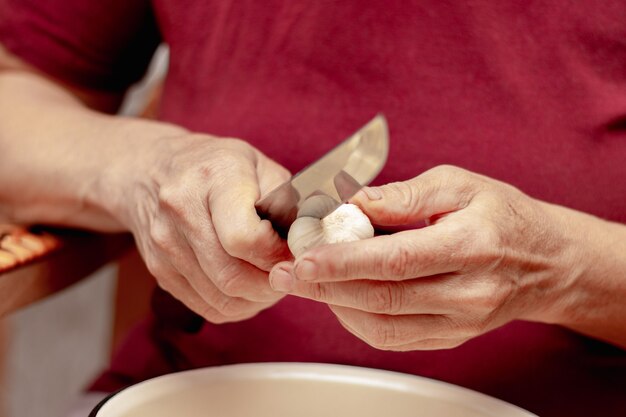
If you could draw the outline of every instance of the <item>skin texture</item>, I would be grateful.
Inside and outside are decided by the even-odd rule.
[[[121,96],[66,85],[37,72],[0,48],[0,223],[46,223],[108,231],[132,231],[146,263],[160,285],[206,319],[218,323],[245,319],[270,306],[287,293],[327,303],[343,325],[351,332],[379,349],[400,350],[449,348],[517,318],[559,324],[626,348],[626,226],[535,200],[506,184],[452,167],[439,167],[410,180],[363,191],[353,199],[376,225],[404,225],[426,220],[429,227],[360,241],[314,248],[291,262],[288,248],[266,221],[259,219],[253,205],[260,195],[289,176],[287,171],[241,140],[194,134],[170,124],[106,115],[118,105]]]
[[[275,263],[291,258],[286,243],[275,233],[268,221],[258,218],[254,205],[259,196],[291,176],[289,172],[243,141],[191,133],[180,127],[158,122],[112,116],[102,112],[114,110],[119,101],[119,96],[62,84],[29,67],[0,48],[0,223],[43,223],[85,228],[102,231],[131,231],[146,263],[159,285],[206,319],[218,323],[245,319],[272,305],[283,296],[269,287],[268,272]]]
[[[408,350],[452,348],[483,333],[517,319],[560,324],[626,348],[626,306],[623,302],[626,292],[626,227],[558,206],[533,199],[507,184],[454,167],[440,166],[410,180],[363,190],[352,199],[379,226],[407,225],[425,220],[427,227],[369,239],[314,248],[296,258],[295,263],[285,262],[275,266],[270,276],[273,288],[293,295],[327,303],[345,328],[369,344],[380,349],[404,351]]]

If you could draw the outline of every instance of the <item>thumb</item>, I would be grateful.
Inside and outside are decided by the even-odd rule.
[[[260,193],[256,170],[254,165],[251,161],[244,159],[234,159],[228,161],[228,167],[223,169],[220,178],[214,178],[209,190],[208,203],[211,219],[218,238],[223,248],[230,256],[244,260],[265,271],[269,271],[275,263],[291,258],[286,242],[281,239],[268,220],[261,220],[255,209],[255,203],[259,197]]]
[[[462,209],[468,205],[472,198],[478,191],[480,182],[479,177],[465,170],[449,166],[438,166],[408,181],[390,183],[379,187],[366,187],[357,193],[350,201],[359,206],[374,224],[382,226],[394,226],[412,224]]]

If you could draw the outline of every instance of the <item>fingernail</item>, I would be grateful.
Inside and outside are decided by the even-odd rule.
[[[304,260],[296,263],[295,268],[295,272],[296,278],[300,280],[309,281],[317,279],[318,275],[318,269],[316,264],[309,260]]]
[[[294,284],[292,275],[287,271],[283,269],[277,269],[271,273],[270,284],[275,291],[282,292],[289,292],[293,290]]]
[[[382,194],[378,188],[366,187],[365,187],[361,190],[365,193],[369,200],[375,201],[376,200],[380,200],[383,198]]]

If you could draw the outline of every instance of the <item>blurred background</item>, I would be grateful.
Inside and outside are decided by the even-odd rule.
[[[117,264],[109,264],[67,289],[0,319],[0,417],[65,417],[69,409],[87,385],[107,364],[117,335],[113,334],[115,305],[121,301],[115,296],[118,289]],[[152,115],[156,109],[158,93],[166,73],[169,54],[167,47],[163,45],[157,50],[149,70],[144,79],[130,90],[120,111],[124,115]]]
[[[116,265],[108,265],[72,287],[17,312],[4,319],[5,366],[2,384],[4,397],[3,417],[31,417],[38,416],[59,417],[64,416],[83,388],[106,365],[110,353],[113,299],[115,284]]]

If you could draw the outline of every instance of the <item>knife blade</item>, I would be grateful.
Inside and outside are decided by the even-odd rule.
[[[323,156],[262,197],[256,204],[257,211],[262,218],[269,219],[276,230],[284,236],[296,218],[298,210],[310,196],[322,194],[332,198],[335,202],[324,209],[321,217],[329,214],[350,198],[364,186],[370,183],[382,169],[387,159],[389,150],[389,137],[387,121],[383,114],[379,114],[349,137]]]

